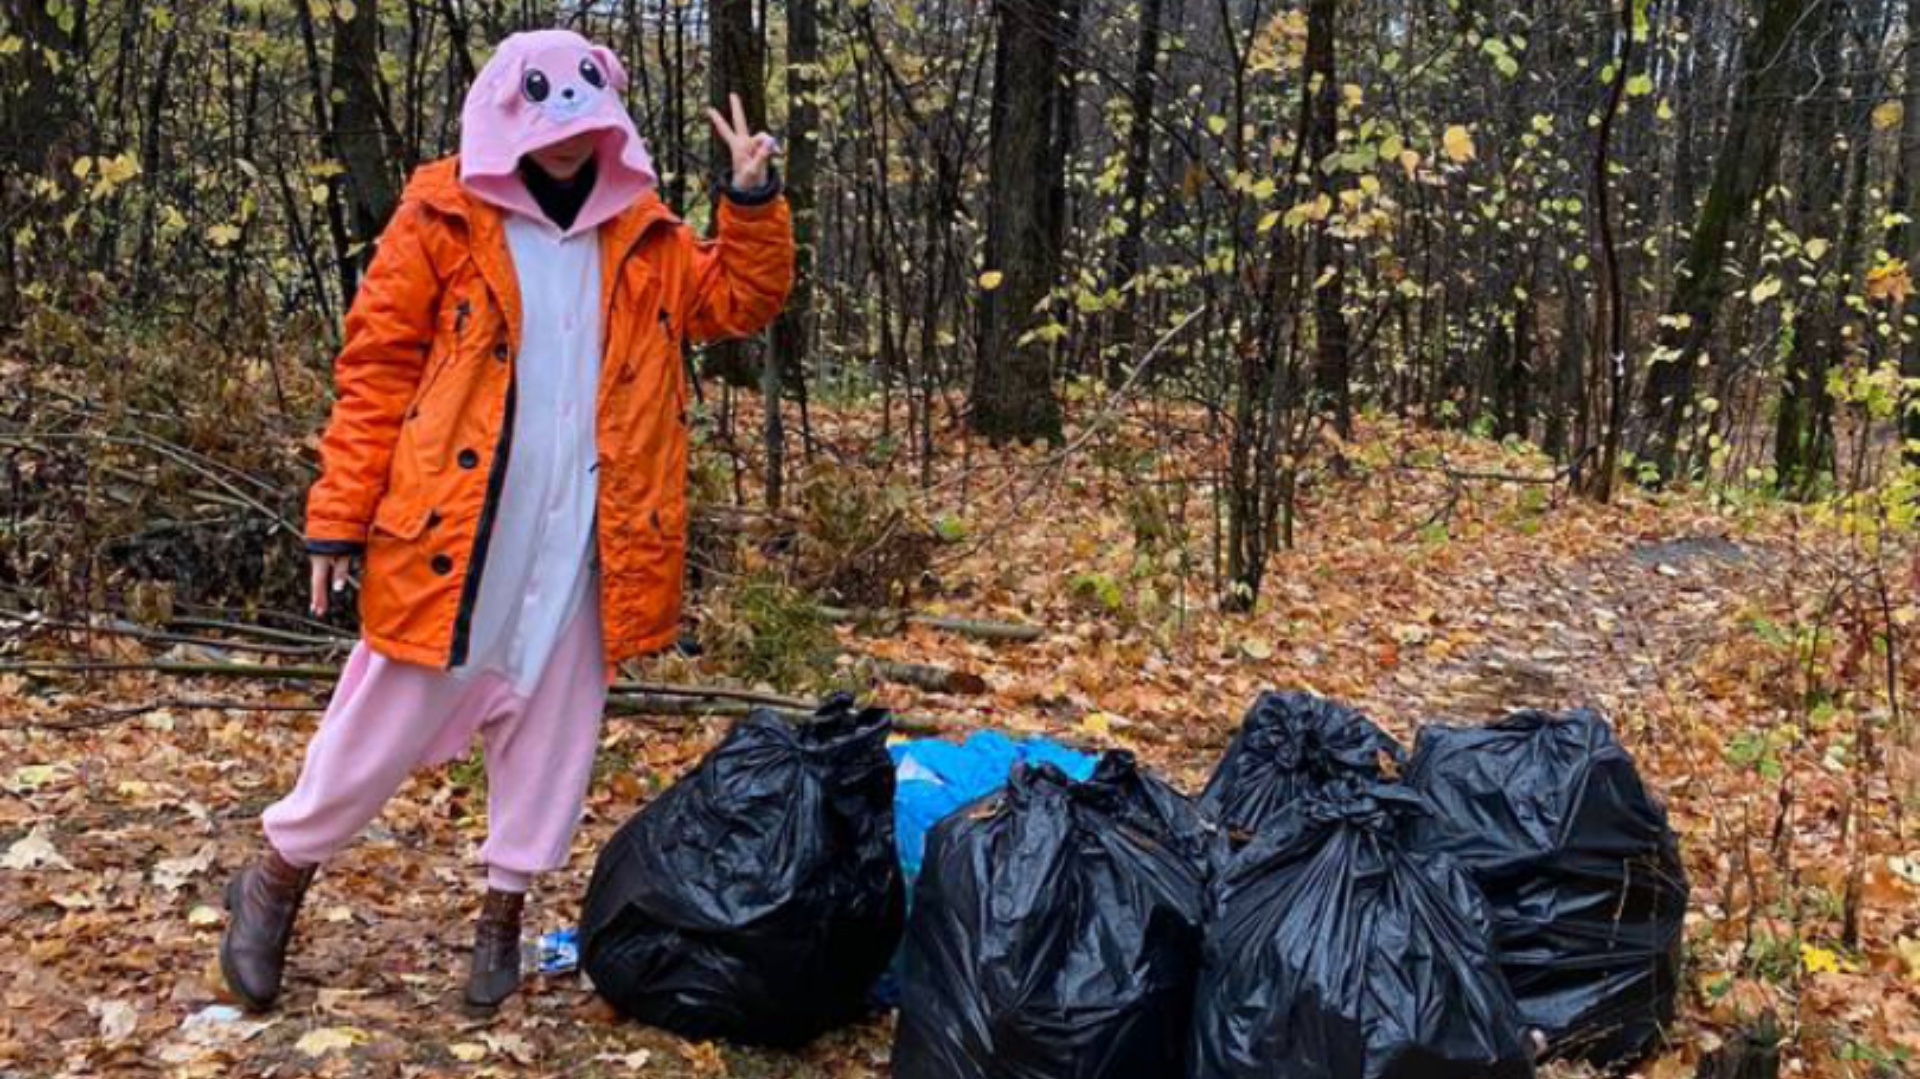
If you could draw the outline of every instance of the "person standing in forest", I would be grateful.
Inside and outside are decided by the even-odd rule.
[[[664,648],[676,639],[686,536],[688,385],[681,354],[685,342],[749,335],[771,322],[786,300],[795,254],[789,213],[773,168],[774,139],[748,131],[738,97],[712,124],[730,151],[732,174],[719,200],[717,237],[700,241],[662,204],[651,159],[621,99],[627,76],[612,52],[568,31],[551,30],[511,35],[478,75],[463,104],[460,155],[421,167],[411,180],[350,311],[336,370],[338,396],[321,446],[322,472],[307,502],[313,609],[323,614],[347,581],[351,558],[365,556],[361,635],[290,793],[263,813],[264,850],[229,883],[221,969],[235,996],[257,1011],[277,1000],[297,912],[317,868],[368,825],[414,768],[451,759],[480,737],[489,781],[486,880],[464,996],[471,1009],[493,1010],[518,988],[521,909],[533,877],[564,865],[588,787],[608,682],[619,660]]]

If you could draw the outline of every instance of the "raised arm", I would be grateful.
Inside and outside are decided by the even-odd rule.
[[[781,310],[792,284],[795,252],[789,208],[770,166],[778,144],[766,133],[750,134],[738,95],[731,96],[731,119],[716,110],[709,110],[716,134],[728,146],[732,162],[732,179],[719,201],[717,235],[696,245],[689,332],[698,341],[750,335],[767,326]]]

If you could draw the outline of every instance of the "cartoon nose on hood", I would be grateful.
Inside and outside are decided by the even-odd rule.
[[[595,134],[594,150],[598,175],[593,192],[569,232],[583,232],[612,217],[659,183],[651,157],[635,130],[620,94],[627,85],[626,72],[612,52],[568,30],[545,30],[510,35],[483,68],[468,93],[462,112],[460,180],[471,193],[508,210],[539,218],[540,211],[519,177],[519,161],[527,154],[583,134]]]

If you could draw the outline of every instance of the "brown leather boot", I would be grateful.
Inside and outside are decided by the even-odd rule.
[[[317,868],[293,866],[270,848],[230,881],[225,891],[229,920],[222,938],[220,953],[221,968],[229,989],[249,1010],[262,1011],[271,1008],[281,989],[286,957],[298,911]]]
[[[488,889],[476,925],[476,934],[464,999],[469,1009],[481,1013],[491,1013],[520,987],[521,931],[524,894]]]

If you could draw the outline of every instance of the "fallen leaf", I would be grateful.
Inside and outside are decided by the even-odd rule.
[[[1838,973],[1841,969],[1838,955],[1833,951],[1810,944],[1801,944],[1801,955],[1803,967],[1809,974]]]
[[[46,826],[42,825],[33,829],[28,835],[12,844],[4,855],[0,855],[0,869],[21,870],[44,868],[71,870],[73,866],[56,849],[47,835]]]
[[[1906,965],[1906,976],[1909,981],[1920,986],[1920,939],[1904,937],[1895,942],[1895,948]]]
[[[5,789],[12,793],[33,793],[46,786],[72,777],[75,771],[71,766],[60,763],[21,766],[15,770],[5,785]]]
[[[487,1033],[480,1036],[483,1043],[493,1051],[509,1057],[521,1064],[530,1064],[534,1058],[534,1049],[524,1036],[513,1033]]]
[[[315,1028],[302,1036],[296,1043],[295,1047],[300,1053],[312,1057],[319,1057],[335,1051],[346,1050],[363,1043],[369,1039],[367,1032],[358,1028],[345,1026]]]
[[[178,891],[192,878],[203,872],[212,865],[217,852],[214,843],[205,843],[191,856],[163,860],[155,864],[152,877],[153,885],[168,893]]]
[[[136,1007],[124,1001],[116,1000],[93,1000],[88,1005],[89,1013],[97,1017],[100,1036],[108,1043],[117,1043],[132,1035],[138,1025],[139,1013]]]
[[[223,921],[223,916],[219,910],[211,906],[205,905],[198,905],[190,912],[187,919],[190,926],[197,928],[203,928],[218,925]]]
[[[486,1058],[488,1051],[484,1045],[471,1042],[452,1043],[448,1048],[449,1053],[456,1059],[464,1063],[474,1063]]]

